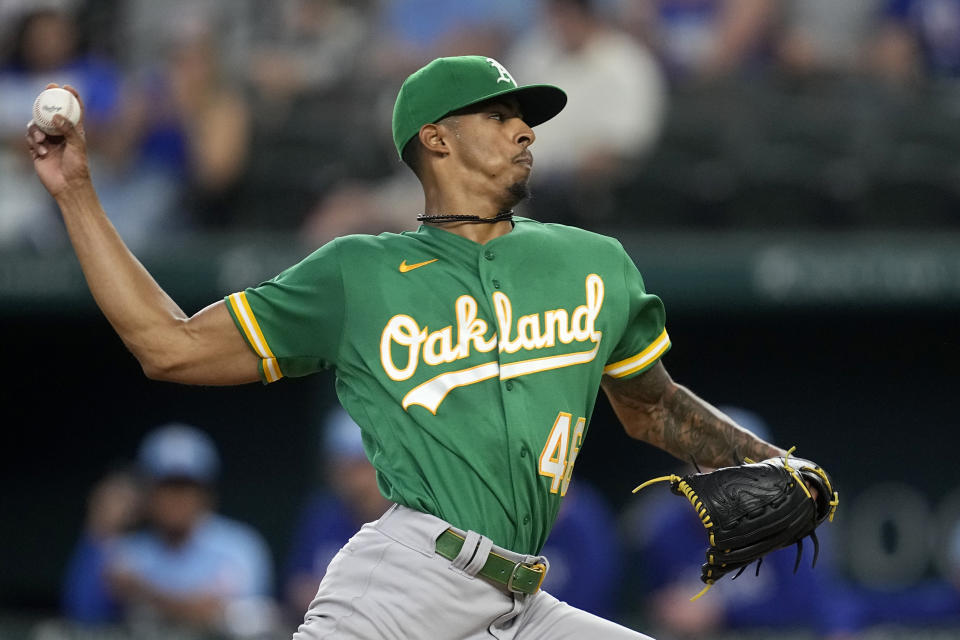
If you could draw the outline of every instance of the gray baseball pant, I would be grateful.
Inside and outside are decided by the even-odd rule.
[[[510,593],[503,587],[476,574],[492,546],[490,540],[469,531],[460,557],[451,561],[435,553],[436,538],[451,525],[440,519],[396,504],[377,521],[364,525],[332,560],[294,640],[480,640],[537,640],[547,638],[551,640],[652,640],[648,637],[573,607],[541,590],[532,595]],[[493,550],[515,562],[548,562],[543,556],[527,556],[494,546]]]

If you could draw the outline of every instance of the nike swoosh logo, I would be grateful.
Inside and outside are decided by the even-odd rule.
[[[406,264],[406,260],[403,260],[399,266],[399,271],[402,273],[406,273],[413,270],[426,265],[436,262],[438,258],[433,259],[410,265]]]

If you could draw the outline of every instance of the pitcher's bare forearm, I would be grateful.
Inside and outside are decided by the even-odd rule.
[[[163,291],[142,265],[127,248],[103,211],[92,185],[59,194],[57,201],[75,251],[94,299],[116,331],[135,355],[147,355],[163,346],[149,344],[152,332],[175,327],[188,317],[173,300]]]
[[[758,460],[784,454],[783,450],[764,441],[737,425],[729,418],[686,388],[673,382],[661,362],[642,374],[627,380],[604,378],[603,388],[628,434],[665,450],[687,463],[692,459],[703,466],[720,467],[735,464],[739,458],[746,457]]]
[[[64,191],[57,198],[70,238],[94,299],[120,337],[141,364],[146,374],[153,378],[195,384],[237,384],[257,380],[257,359],[236,329],[223,301],[219,301],[190,318],[166,293],[125,245],[104,212],[91,184]]]
[[[258,380],[258,359],[236,328],[223,301],[211,305],[191,318],[167,295],[128,249],[104,212],[91,182],[82,117],[76,125],[57,114],[53,119],[57,135],[41,131],[32,120],[28,125],[25,138],[39,179],[60,207],[68,233],[94,299],[118,334],[138,360],[148,377],[192,384],[236,384]],[[74,94],[83,109],[82,97],[71,87],[65,84],[64,89]]]

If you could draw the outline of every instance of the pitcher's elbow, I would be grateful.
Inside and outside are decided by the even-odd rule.
[[[154,362],[141,359],[140,361],[141,368],[144,374],[148,379],[158,381],[169,381],[169,369]]]
[[[144,355],[137,355],[138,361],[145,376],[151,380],[169,382],[179,382],[177,372],[182,369],[179,362],[168,355],[158,354],[148,354]]]

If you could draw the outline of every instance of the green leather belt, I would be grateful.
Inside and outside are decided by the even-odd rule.
[[[546,573],[546,566],[542,564],[529,564],[512,561],[492,551],[491,552],[478,574],[505,586],[507,590],[515,593],[534,594],[539,590]],[[438,538],[436,542],[436,550],[438,554],[450,560],[454,560],[462,549],[465,539],[450,529],[446,529]]]

